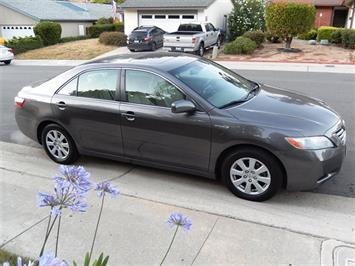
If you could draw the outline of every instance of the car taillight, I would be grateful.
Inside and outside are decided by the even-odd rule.
[[[15,96],[15,104],[17,108],[22,108],[24,106],[25,100],[26,99],[17,96],[16,98]]]
[[[13,49],[9,48],[8,47],[8,52],[13,53]]]
[[[192,43],[195,44],[196,42],[196,37],[193,37],[192,39]]]
[[[152,39],[152,37],[146,37],[145,36],[144,41],[151,41]]]

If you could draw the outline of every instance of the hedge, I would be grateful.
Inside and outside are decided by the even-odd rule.
[[[88,35],[92,38],[98,38],[101,33],[106,32],[115,31],[115,26],[112,24],[98,24],[96,25],[95,25],[88,27]]]
[[[302,40],[316,40],[317,38],[318,33],[317,29],[311,29],[311,30],[305,33],[298,35],[298,38]]]
[[[113,24],[115,28],[115,31],[122,32],[124,32],[124,24],[121,22],[117,22]]]
[[[327,26],[322,26],[318,28],[318,32],[317,39],[318,42],[322,40],[326,40],[331,41],[333,32],[334,32],[339,28]]]
[[[341,32],[342,42],[342,46],[345,48],[351,49],[355,49],[355,30],[351,29],[345,29]]]
[[[256,42],[248,38],[241,36],[237,38],[232,42],[226,44],[224,49],[224,53],[227,54],[252,54],[255,50],[257,47],[257,46]]]
[[[243,34],[243,36],[252,40],[256,43],[258,48],[261,47],[262,43],[265,41],[265,36],[264,32],[263,32],[259,30],[255,31],[250,31]]]
[[[17,54],[25,52],[31,50],[43,47],[44,45],[42,39],[38,36],[34,37],[30,37],[18,38],[14,37],[14,38],[6,42],[6,46],[13,49],[14,54]]]
[[[62,31],[61,26],[60,24],[55,22],[43,21],[44,22],[40,22],[33,28],[35,35],[41,37],[45,46],[52,45],[58,43],[61,37],[61,33]]]
[[[119,32],[104,32],[100,34],[99,38],[99,42],[106,45],[125,46],[127,41],[127,36],[123,34],[125,33]]]
[[[271,32],[266,32],[265,35],[266,38],[269,42],[274,43],[280,43],[281,41],[280,37],[277,36],[270,33]]]
[[[84,35],[86,36],[76,36],[68,37],[64,37],[60,39],[59,43],[65,43],[74,41],[83,40],[89,39],[91,37]]]

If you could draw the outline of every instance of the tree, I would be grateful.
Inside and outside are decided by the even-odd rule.
[[[229,39],[233,40],[237,37],[243,35],[246,31],[264,30],[265,26],[264,13],[265,9],[264,0],[232,0],[233,5],[233,9],[228,18]]]
[[[305,33],[312,29],[315,20],[316,8],[312,5],[307,4],[295,3],[280,2],[278,3],[271,3],[266,6],[266,12],[265,14],[267,30],[273,34],[273,35],[281,37],[285,41],[286,45],[285,46],[286,50],[291,50],[291,45],[293,38],[299,34]]]

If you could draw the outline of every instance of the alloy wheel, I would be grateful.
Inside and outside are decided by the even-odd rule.
[[[45,142],[49,152],[50,152],[52,156],[59,160],[64,160],[68,157],[70,152],[70,148],[68,140],[64,135],[64,134],[57,130],[50,130],[46,135]]]
[[[264,193],[269,187],[271,183],[271,175],[269,170],[267,166],[263,163],[255,158],[245,157],[237,160],[233,163],[230,169],[230,177],[233,185],[240,191],[246,194],[251,195],[258,195]]]

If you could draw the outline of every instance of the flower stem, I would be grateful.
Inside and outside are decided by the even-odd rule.
[[[94,234],[93,240],[89,256],[89,261],[90,261],[94,247],[95,242],[96,238],[99,225],[101,218],[102,213],[104,204],[105,193],[103,193],[101,205],[99,214],[97,222],[96,227]]]
[[[176,229],[174,235],[170,244],[167,251],[166,251],[165,255],[160,264],[160,266],[162,266],[167,256],[170,251],[171,248],[176,236],[179,226],[176,226]]]
[[[47,226],[45,237],[48,233],[49,227],[50,227],[51,219],[52,217],[51,212],[50,213]],[[51,211],[52,211],[53,208],[51,208]]]
[[[52,230],[58,216],[58,214],[54,219],[50,227],[49,226],[48,232],[45,237],[44,242],[41,249],[39,257],[41,257],[43,254],[45,247],[46,244],[50,234]]]
[[[55,257],[57,257],[58,251],[59,237],[60,231],[61,221],[61,217],[60,215],[58,220],[57,235],[56,242],[55,253]]]

